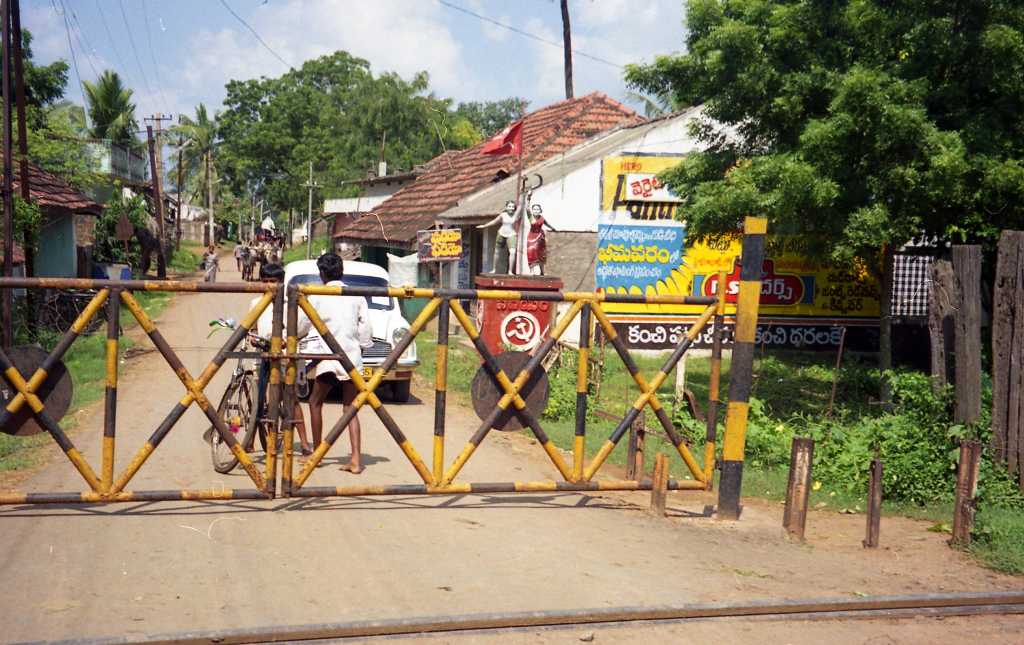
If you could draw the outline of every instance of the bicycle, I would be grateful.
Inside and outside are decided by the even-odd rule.
[[[217,415],[237,437],[239,433],[243,433],[239,443],[246,452],[252,452],[257,434],[262,448],[266,452],[269,420],[265,411],[255,410],[258,394],[258,373],[259,359],[246,361],[246,356],[238,355],[238,359],[227,388],[217,407]],[[222,474],[230,473],[238,464],[238,459],[216,429],[211,426],[204,435],[210,445],[212,462],[215,471]],[[265,352],[269,347],[266,342],[250,332],[243,340],[237,354],[247,354],[252,349]],[[234,320],[221,318],[210,322],[211,326],[233,330],[238,326]]]

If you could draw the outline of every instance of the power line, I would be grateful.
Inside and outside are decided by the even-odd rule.
[[[536,41],[544,43],[562,49],[564,44],[537,35],[477,13],[470,10],[454,4],[445,0],[437,0],[440,4],[444,6],[513,32]],[[571,52],[577,56],[589,59],[619,69],[624,69],[623,65],[586,53],[576,49],[572,49]]]
[[[74,68],[76,77],[81,93],[83,103],[86,107],[84,112],[85,128],[89,128],[87,102],[84,86],[82,82],[76,57],[72,43],[71,30],[66,11],[58,11],[61,13],[65,26],[68,45]],[[51,2],[55,11],[57,10],[56,4]]]
[[[143,9],[145,28],[150,57],[153,64],[159,94],[165,106],[169,105],[163,91],[163,85],[153,48],[151,35],[151,31],[147,8],[147,0],[142,0],[141,4]]]
[[[127,67],[124,63],[122,58],[116,45],[116,41],[113,36],[102,8],[102,4],[100,0],[96,0],[96,5],[109,41],[118,63],[120,69],[125,73],[127,79]]]
[[[265,48],[283,64],[290,69],[293,67],[286,61],[264,41],[260,35],[240,16],[235,12],[225,0],[220,0],[222,5],[244,26],[248,29],[263,47]]]
[[[97,69],[93,63],[93,59],[95,55],[90,44],[86,40],[79,24],[78,29],[72,29],[75,39],[86,56],[86,60],[93,72],[94,76],[98,76]],[[63,0],[59,0],[61,11],[67,21],[67,15],[70,13],[73,21],[76,17],[67,7]]]
[[[152,96],[152,91],[148,83],[148,79],[145,73],[134,42],[131,28],[128,21],[124,5],[123,0],[119,0],[119,4],[121,13],[134,57],[137,64],[145,87],[147,92]]]

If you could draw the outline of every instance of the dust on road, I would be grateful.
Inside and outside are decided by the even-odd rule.
[[[564,494],[315,499],[217,503],[188,502],[136,503],[109,506],[0,508],[0,572],[7,592],[0,594],[1,641],[104,636],[139,636],[160,632],[395,618],[426,615],[844,595],[1015,589],[1020,580],[980,569],[927,530],[927,523],[885,518],[882,528],[882,550],[862,550],[863,517],[816,513],[809,520],[808,545],[791,544],[782,537],[777,504],[749,502],[740,523],[718,522],[703,514],[713,495],[672,493],[670,519],[656,519],[644,513],[645,495]],[[117,472],[183,395],[181,383],[159,355],[150,352],[125,364],[119,385]],[[202,434],[208,424],[194,407],[187,413],[130,484],[131,489],[250,487],[241,469],[224,477],[213,472]],[[181,294],[159,319],[160,329],[193,374],[198,374],[226,336],[207,338],[210,318],[243,315],[251,295]],[[338,470],[347,456],[347,439],[342,437],[308,485],[419,483],[415,472],[370,409],[361,413],[366,471],[358,477]],[[492,433],[459,476],[465,481],[547,480],[557,475],[538,445],[519,435]],[[430,404],[388,405],[393,416],[422,454],[429,453],[433,425],[431,392],[419,392]],[[61,456],[20,484],[22,491],[78,491],[83,482]],[[73,438],[89,459],[98,464],[103,407],[95,406],[82,415]],[[449,406],[448,453],[454,455],[479,423],[470,410]],[[207,390],[216,401],[228,380],[229,362]],[[636,639],[645,629],[600,632],[612,639]],[[578,641],[578,633],[545,635],[545,642]],[[850,635],[861,641],[875,631],[858,622]],[[233,266],[223,263],[222,279],[238,279]],[[340,405],[329,405],[326,423],[340,417]],[[961,620],[946,625],[964,625],[966,635],[980,623]]]

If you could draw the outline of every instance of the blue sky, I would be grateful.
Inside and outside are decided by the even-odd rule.
[[[287,62],[297,67],[302,61],[342,49],[370,61],[375,72],[395,71],[407,78],[420,69],[429,72],[435,93],[461,101],[497,99],[513,95],[528,98],[534,108],[564,98],[561,50],[446,7],[437,0],[225,0]],[[116,69],[135,92],[137,115],[190,113],[200,101],[219,110],[227,80],[281,75],[288,69],[216,0],[22,0],[22,25],[33,33],[35,58],[44,63],[60,58],[70,61],[69,36],[83,81],[108,68]],[[652,60],[655,55],[676,52],[683,48],[683,0],[570,0],[574,49],[617,64]],[[452,4],[516,27],[546,40],[561,42],[561,21],[558,0],[445,0]],[[621,101],[626,95],[621,68],[578,55],[573,58],[576,95],[598,89]],[[67,96],[81,103],[81,92],[72,68]]]

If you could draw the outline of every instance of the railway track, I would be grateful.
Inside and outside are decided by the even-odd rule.
[[[464,632],[500,632],[504,630],[655,623],[682,621],[746,618],[764,620],[836,620],[1015,614],[1024,614],[1024,591],[1009,592],[877,596],[852,599],[838,598],[732,603],[708,603],[665,606],[609,608],[557,611],[519,612],[423,617],[407,619],[266,627],[232,630],[179,632],[140,638],[116,638],[67,641],[62,643],[86,645],[142,643],[232,644],[299,641]]]

